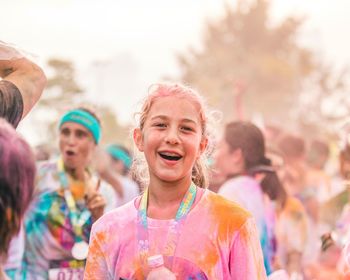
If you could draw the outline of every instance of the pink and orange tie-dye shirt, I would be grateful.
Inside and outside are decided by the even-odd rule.
[[[163,254],[166,266],[181,279],[230,279],[245,280],[266,279],[265,272],[259,238],[254,220],[249,213],[236,204],[227,200],[220,196],[209,191],[205,190],[201,198],[193,207],[189,213],[181,230],[174,256],[167,255],[165,250],[167,241],[168,230],[175,220],[158,220],[147,218],[149,242],[149,255]],[[147,274],[147,268],[141,263],[138,250],[137,225],[137,209],[140,199],[138,198],[131,202],[106,214],[93,225],[90,241],[89,255],[87,261],[84,279],[144,279]]]

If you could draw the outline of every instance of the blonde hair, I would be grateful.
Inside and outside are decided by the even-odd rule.
[[[179,84],[159,84],[154,84],[149,87],[148,96],[145,98],[140,111],[134,115],[138,117],[138,123],[137,127],[142,131],[150,110],[155,100],[163,97],[174,96],[181,98],[185,98],[192,101],[198,108],[199,117],[202,131],[202,137],[208,139],[208,144],[206,149],[196,161],[192,169],[192,181],[198,186],[204,188],[208,187],[209,182],[208,177],[208,155],[211,151],[212,143],[210,129],[208,129],[208,110],[203,97],[194,90],[186,86]],[[144,187],[149,183],[149,175],[146,161],[144,156],[142,155],[135,148],[135,158],[131,169],[133,177]]]

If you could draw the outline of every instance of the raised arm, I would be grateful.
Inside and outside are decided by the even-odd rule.
[[[13,114],[14,109],[22,111],[21,118],[27,115],[27,114],[39,99],[43,91],[46,84],[46,76],[40,67],[25,57],[22,53],[12,46],[0,41],[0,76],[3,80],[1,87],[2,92],[0,92],[4,100],[1,100],[2,105],[0,115],[6,118],[8,114]],[[18,100],[17,96],[11,96],[18,94],[18,90],[23,100]],[[22,107],[23,102],[23,112],[21,108],[16,108],[18,106]],[[3,104],[6,102],[11,102],[8,104]],[[11,82],[9,84],[5,81]],[[15,108],[11,107],[15,105]]]
[[[23,101],[23,111],[22,118],[27,115],[27,114],[39,99],[41,95],[46,84],[46,77],[44,73],[40,67],[26,58],[22,57],[22,58],[11,60],[0,60],[0,76],[3,80],[8,81],[14,84],[19,90],[21,94]]]

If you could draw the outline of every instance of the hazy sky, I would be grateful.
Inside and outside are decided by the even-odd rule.
[[[130,120],[136,103],[144,96],[148,85],[159,80],[166,75],[176,76],[178,71],[175,55],[192,45],[199,48],[204,28],[204,20],[214,19],[222,14],[224,3],[235,3],[235,1],[211,0],[178,0],[174,1],[160,0],[137,1],[105,0],[16,0],[6,1],[2,0],[0,6],[0,40],[13,43],[38,56],[38,60],[42,65],[50,57],[66,58],[72,60],[77,66],[79,82],[85,88],[90,99],[97,103],[109,103],[117,113],[120,120],[125,122]],[[275,22],[288,15],[301,15],[307,18],[306,23],[300,37],[303,43],[315,49],[325,61],[340,66],[350,63],[350,41],[348,37],[350,25],[350,0],[273,0],[271,14]]]

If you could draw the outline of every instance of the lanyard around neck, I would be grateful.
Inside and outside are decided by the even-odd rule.
[[[173,226],[169,229],[168,234],[167,242],[165,246],[167,251],[167,255],[174,256],[179,237],[181,232],[180,229],[184,222],[194,202],[196,196],[197,190],[196,185],[192,182],[180,204],[176,214]],[[147,215],[148,193],[148,189],[146,189],[142,195],[138,211],[137,228],[138,246],[139,254],[140,252],[141,263],[145,263],[148,256],[149,250],[149,243],[148,228]]]
[[[58,173],[61,186],[63,188],[65,200],[67,204],[69,212],[69,216],[73,229],[75,236],[75,241],[81,241],[83,238],[83,226],[87,221],[90,218],[91,214],[86,208],[79,215],[74,198],[69,187],[69,183],[68,178],[64,169],[64,164],[62,158],[60,158],[57,163]]]

